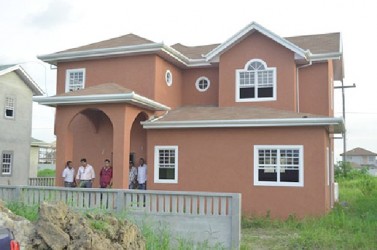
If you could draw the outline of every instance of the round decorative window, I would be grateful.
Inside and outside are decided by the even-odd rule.
[[[196,84],[195,84],[198,91],[203,92],[207,90],[210,86],[210,80],[206,77],[200,77],[196,80]]]
[[[173,81],[173,77],[171,72],[169,71],[171,70],[167,70],[165,74],[165,80],[167,85],[170,86],[172,85]]]

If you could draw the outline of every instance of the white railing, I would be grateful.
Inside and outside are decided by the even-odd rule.
[[[156,225],[166,224],[177,237],[184,237],[189,235],[190,239],[198,242],[206,240],[210,243],[215,244],[219,243],[227,248],[238,249],[240,240],[241,208],[241,194],[228,193],[186,192],[169,191],[139,190],[107,189],[97,189],[50,187],[20,186],[0,186],[0,199],[7,201],[13,201],[22,202],[29,205],[35,205],[45,201],[62,201],[74,209],[100,209],[111,210],[119,212],[125,212],[131,216],[137,224],[144,223],[146,218]]]
[[[33,178],[29,178],[29,185],[32,186],[55,186],[55,177],[37,177]]]

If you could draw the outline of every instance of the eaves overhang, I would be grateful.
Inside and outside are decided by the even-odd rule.
[[[170,110],[170,107],[157,102],[143,96],[139,95],[134,92],[117,94],[93,95],[73,96],[62,96],[40,97],[35,97],[32,99],[42,105],[53,107],[67,105],[82,105],[89,104],[112,103],[128,103],[137,106],[155,111],[166,111]]]
[[[144,129],[172,129],[195,128],[236,128],[259,127],[289,127],[312,126],[327,126],[330,128],[329,132],[334,133],[342,133],[344,130],[344,125],[343,118],[339,118],[335,117],[329,118],[294,118],[272,119],[250,119],[228,120],[197,120],[175,121],[161,121],[157,119],[150,121],[145,121],[141,123]]]
[[[93,59],[103,57],[114,57],[126,55],[154,54],[158,54],[164,58],[172,60],[185,67],[191,67],[210,66],[211,64],[204,59],[191,59],[181,53],[173,48],[162,43],[152,43],[148,44],[144,44],[128,46],[122,46],[110,48],[93,49],[89,50],[80,51],[62,52],[52,54],[42,55],[38,56],[38,59],[50,64],[57,65],[58,62],[70,61],[74,61],[86,59]]]

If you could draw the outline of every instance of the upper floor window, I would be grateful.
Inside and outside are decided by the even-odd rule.
[[[1,171],[1,175],[11,175],[11,173],[13,162],[13,153],[11,152],[3,152],[2,154]]]
[[[245,69],[238,69],[236,72],[236,102],[253,101],[267,101],[276,100],[276,68],[269,68],[265,62],[259,59],[254,59],[245,64]]]
[[[165,74],[165,80],[167,85],[170,86],[172,85],[173,81],[173,76],[170,70],[167,70]]]
[[[5,100],[5,108],[4,115],[5,113],[5,118],[9,118],[13,119],[15,116],[15,98],[10,97],[6,97]]]
[[[85,86],[85,69],[81,68],[83,69],[70,69],[66,71],[66,80],[65,91],[68,92],[83,89]]]
[[[200,77],[196,80],[196,84],[195,85],[197,90],[201,92],[207,91],[210,86],[210,80],[206,77]]]
[[[154,173],[154,183],[178,183],[178,146],[155,146]]]
[[[272,146],[264,145],[254,145],[254,185],[263,186],[303,186],[303,145],[285,145],[281,146],[271,145]]]

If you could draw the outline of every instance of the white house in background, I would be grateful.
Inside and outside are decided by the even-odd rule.
[[[39,170],[46,169],[55,169],[56,159],[56,142],[53,142],[49,143],[33,138],[31,139],[30,156],[30,167],[29,174],[30,178],[34,178],[37,177],[37,174]]]
[[[377,154],[375,153],[359,147],[353,149],[341,154],[341,156],[345,156],[345,161],[351,163],[353,167],[357,168],[368,167],[377,167],[376,158]]]
[[[31,132],[32,124],[32,96],[43,95],[43,92],[22,67],[18,65],[0,65],[0,153],[0,185],[25,185],[28,183],[30,159]]]

